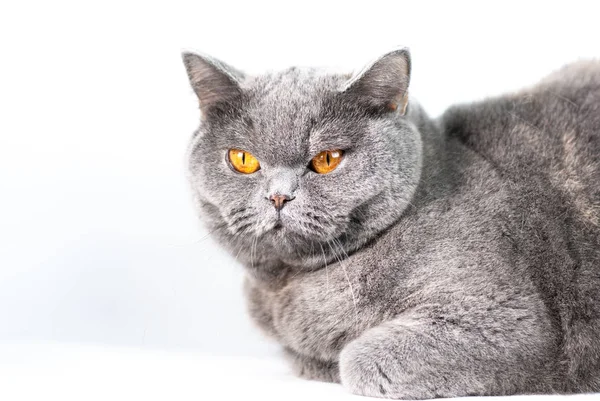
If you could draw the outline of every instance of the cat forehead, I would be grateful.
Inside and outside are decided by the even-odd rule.
[[[332,74],[319,69],[294,67],[283,71],[271,73],[247,79],[242,85],[243,89],[248,96],[243,110],[245,114],[252,123],[252,130],[251,137],[265,146],[276,148],[292,149],[305,146],[314,125],[318,123],[322,116],[322,109],[327,98],[338,91],[345,81],[343,76]]]
[[[335,73],[329,70],[316,68],[309,68],[293,67],[282,71],[268,73],[248,79],[243,85],[244,89],[248,93],[263,106],[268,105],[271,101],[274,105],[278,102],[308,102],[322,97],[330,93],[338,92],[349,78],[349,76]]]

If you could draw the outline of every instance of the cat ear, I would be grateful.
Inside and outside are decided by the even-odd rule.
[[[241,96],[242,91],[239,84],[244,78],[244,74],[237,70],[220,61],[208,56],[189,52],[185,52],[181,54],[192,87],[198,97],[200,104],[200,108],[203,113],[207,113],[212,107],[220,104],[233,102]]]
[[[374,107],[379,108],[384,107],[390,110],[400,109],[401,114],[405,114],[408,101],[408,89],[410,78],[411,62],[409,49],[405,48],[400,48],[392,51],[385,54],[367,66],[347,81],[342,90],[347,96],[350,96],[369,107]]]

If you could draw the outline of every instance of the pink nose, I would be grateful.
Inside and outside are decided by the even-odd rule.
[[[273,204],[276,210],[279,211],[282,209],[285,203],[291,200],[289,196],[285,195],[275,194],[270,196],[270,200]]]

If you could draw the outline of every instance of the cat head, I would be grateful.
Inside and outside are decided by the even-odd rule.
[[[185,52],[183,58],[192,87],[198,97],[202,116],[200,126],[192,138],[189,150],[189,168],[192,187],[202,216],[213,236],[247,266],[255,270],[270,270],[274,275],[283,270],[300,269],[307,271],[318,268],[360,247],[396,221],[409,203],[419,181],[421,156],[421,140],[418,132],[406,114],[410,71],[410,55],[405,48],[386,53],[354,75],[324,73],[317,69],[294,68],[258,76],[249,76],[211,57]]]

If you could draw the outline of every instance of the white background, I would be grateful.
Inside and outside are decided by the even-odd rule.
[[[272,4],[213,2],[25,2],[0,4],[0,344],[10,350],[32,350],[27,344],[75,344],[92,347],[112,346],[136,352],[142,351],[258,358],[274,355],[276,347],[265,341],[246,318],[240,288],[243,271],[206,236],[194,213],[185,176],[185,146],[200,117],[179,56],[182,49],[198,49],[251,73],[297,65],[333,66],[349,71],[357,69],[379,53],[402,44],[410,47],[414,58],[411,92],[432,116],[438,116],[449,104],[474,100],[527,86],[565,63],[587,57],[600,57],[599,10],[590,2],[416,2],[281,2]]]

